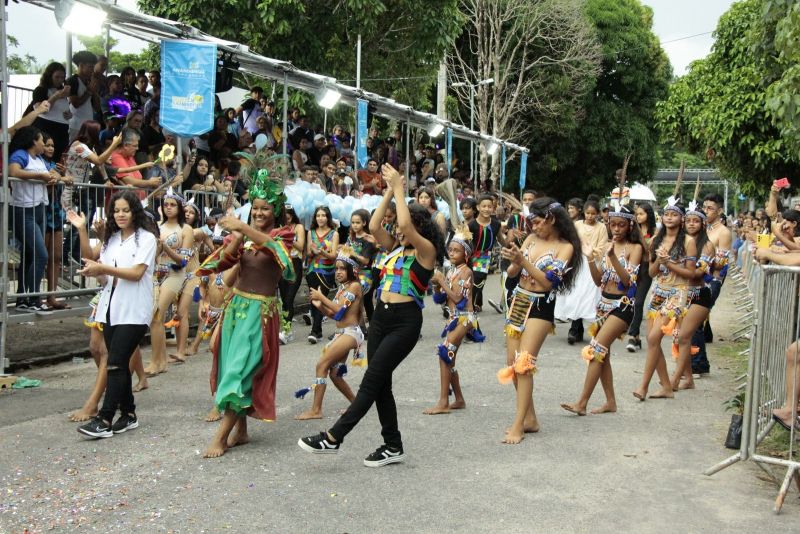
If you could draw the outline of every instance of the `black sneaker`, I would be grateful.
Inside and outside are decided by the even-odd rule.
[[[314,334],[310,334],[307,338],[308,343],[313,344],[317,344],[318,342],[322,340],[322,335],[318,336]]]
[[[368,467],[380,467],[388,464],[402,462],[405,457],[402,447],[396,448],[384,444],[364,459],[364,465]]]
[[[302,315],[303,320],[307,326],[310,326],[312,323],[310,312]]]
[[[113,433],[111,428],[100,416],[95,416],[92,420],[78,428],[78,432],[87,436],[95,438],[103,438],[112,437]]]
[[[25,312],[25,313],[33,311],[29,302],[21,302],[16,304],[15,309],[18,312]]]
[[[332,443],[329,439],[326,432],[321,432],[320,434],[312,436],[305,437],[298,440],[298,446],[304,450],[316,454],[330,454],[337,453],[341,443]]]
[[[112,424],[112,430],[113,434],[118,434],[126,432],[126,431],[138,428],[138,420],[135,414],[123,414]]]
[[[44,316],[54,314],[54,309],[45,303],[41,302],[34,302],[29,308],[29,310],[34,311],[36,315]]]

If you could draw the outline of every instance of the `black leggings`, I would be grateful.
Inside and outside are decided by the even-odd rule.
[[[130,359],[147,331],[147,325],[133,324],[110,325],[108,317],[103,329],[103,334],[108,353],[107,384],[103,404],[98,416],[106,421],[111,422],[118,408],[122,414],[135,414],[135,407],[132,389],[132,377],[129,367]]]
[[[483,302],[482,294],[488,275],[487,273],[477,272],[479,271],[473,271],[473,287],[472,291],[473,299],[473,306],[478,308],[482,308]]]
[[[640,267],[637,279],[637,284],[634,307],[634,314],[627,334],[632,337],[639,337],[640,333],[641,324],[643,317],[643,308],[650,288],[652,283],[652,279],[649,274],[649,263],[642,263]]]
[[[371,289],[363,295],[363,302],[368,322],[370,322],[374,313],[375,306],[374,299],[375,290],[376,286],[379,282],[380,278],[380,270],[378,269],[372,268],[373,282]]]
[[[333,275],[329,276],[324,276],[314,272],[307,274],[306,279],[310,289],[319,289],[327,298],[330,291],[335,287]],[[312,327],[311,334],[317,337],[322,337],[322,321],[323,315],[316,307],[312,305],[310,310],[312,319]]]
[[[341,442],[366,414],[374,402],[381,425],[384,443],[394,448],[402,447],[401,435],[398,428],[396,405],[392,390],[392,375],[394,370],[414,348],[418,340],[422,324],[422,311],[415,302],[396,304],[389,304],[379,301],[369,328],[368,341],[368,365],[355,398],[346,411],[329,431],[337,442]]]
[[[298,291],[302,282],[302,259],[293,257],[292,262],[296,276],[294,281],[289,281],[282,277],[279,283],[279,292],[282,304],[282,309],[287,312],[287,319],[290,324],[295,314],[294,307],[294,302]]]

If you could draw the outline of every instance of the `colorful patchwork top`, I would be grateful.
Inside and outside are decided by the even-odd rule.
[[[378,299],[383,291],[409,296],[413,298],[420,308],[424,308],[423,298],[427,290],[433,270],[425,268],[418,263],[415,255],[404,255],[405,247],[400,246],[386,256],[381,272],[380,281],[376,291]]]
[[[312,257],[308,265],[307,273],[316,273],[324,276],[331,277],[334,275],[335,267],[335,260],[326,258],[320,254]],[[335,230],[332,229],[320,238],[316,229],[310,230],[311,239],[311,243],[319,249],[331,249]]]
[[[348,238],[347,245],[352,248],[356,255],[367,258],[367,263],[360,266],[359,273],[359,279],[364,293],[368,292],[374,283],[372,269],[371,271],[372,259],[376,248],[375,244],[364,237]]]
[[[496,218],[492,218],[489,224],[481,225],[476,219],[470,222],[468,226],[473,236],[473,253],[471,257],[471,267],[475,272],[485,273],[489,272],[491,252],[496,242],[500,227],[500,223]]]

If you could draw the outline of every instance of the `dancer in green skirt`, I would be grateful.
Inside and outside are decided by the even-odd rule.
[[[246,415],[268,421],[275,421],[275,388],[279,357],[280,301],[276,295],[278,283],[282,277],[293,281],[295,275],[288,249],[293,241],[293,229],[289,227],[274,228],[286,201],[281,181],[270,180],[267,169],[261,169],[253,172],[249,194],[252,205],[249,226],[234,216],[225,216],[217,223],[231,233],[224,246],[207,259],[198,271],[197,275],[207,275],[213,272],[221,272],[237,264],[241,267],[239,276],[223,312],[221,329],[212,346],[213,362],[210,380],[217,408],[223,415],[219,429],[204,454],[207,459],[222,456],[229,447],[245,444],[248,440]]]

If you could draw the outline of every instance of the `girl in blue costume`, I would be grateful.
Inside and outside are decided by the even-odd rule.
[[[594,249],[589,243],[583,245],[583,253],[586,257],[594,283],[602,289],[601,298],[596,309],[596,321],[588,328],[592,338],[590,344],[583,349],[581,355],[588,364],[583,388],[577,402],[570,404],[562,402],[561,407],[580,416],[586,415],[587,405],[599,379],[606,397],[606,402],[597,409],[591,410],[593,414],[616,412],[616,403],[613,385],[613,376],[610,359],[610,348],[615,339],[625,334],[634,315],[636,283],[644,248],[633,213],[620,197],[620,188],[616,188],[612,194],[613,209],[609,213],[608,226],[612,235],[611,243],[607,247],[599,265],[592,258]]]
[[[217,223],[231,233],[226,244],[207,259],[196,274],[203,276],[224,271],[239,264],[239,275],[221,319],[221,328],[212,345],[214,359],[210,380],[216,406],[223,415],[220,426],[203,456],[209,458],[222,456],[227,448],[248,442],[246,415],[269,421],[275,421],[275,388],[279,357],[279,345],[278,336],[281,324],[280,298],[276,296],[278,283],[282,277],[292,280],[295,276],[288,250],[294,239],[292,228],[284,226],[275,228],[286,200],[281,183],[269,179],[269,172],[264,168],[254,173],[249,190],[249,197],[252,204],[250,215],[251,224],[247,225],[236,216],[225,216]]]
[[[507,272],[509,277],[520,277],[507,314],[505,333],[507,337],[507,366],[498,372],[498,378],[501,383],[514,383],[516,388],[516,416],[502,443],[517,444],[524,438],[524,433],[537,432],[540,427],[535,413],[533,399],[533,375],[537,370],[536,361],[547,334],[553,330],[556,293],[569,290],[572,286],[581,264],[580,253],[581,244],[573,224],[564,208],[552,199],[545,197],[534,201],[530,207],[530,220],[532,232],[519,248],[513,243],[502,249],[502,256],[511,262]]]
[[[408,355],[417,343],[422,324],[422,302],[436,263],[443,255],[443,240],[437,227],[423,206],[407,206],[402,176],[390,165],[384,164],[382,171],[387,186],[382,200],[371,219],[370,230],[380,245],[388,249],[394,245],[394,238],[380,225],[386,210],[394,197],[397,216],[397,235],[400,245],[385,257],[377,292],[378,302],[369,330],[368,365],[355,399],[333,427],[326,432],[302,438],[297,442],[301,448],[311,453],[336,453],[347,435],[366,414],[374,402],[381,424],[384,444],[365,458],[364,464],[369,467],[377,467],[404,460],[404,451],[397,421],[397,413],[392,388],[392,374],[395,369]]]

